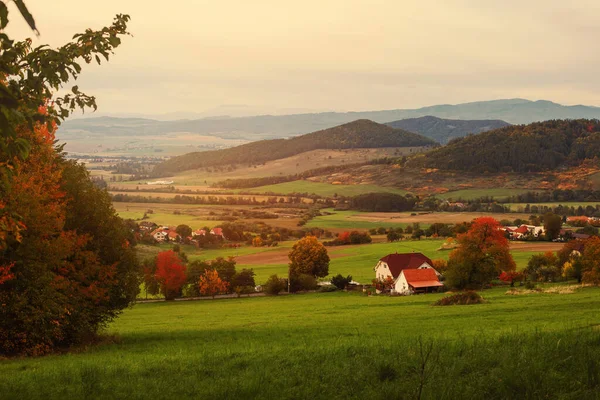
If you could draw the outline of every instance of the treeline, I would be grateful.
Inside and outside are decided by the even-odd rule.
[[[511,126],[453,140],[446,146],[434,150],[410,161],[410,166],[438,168],[448,170],[455,170],[483,172],[530,172],[551,170],[563,165],[579,165],[583,160],[597,157],[600,153],[600,121],[580,119],[578,120],[554,120],[523,125]]]
[[[353,210],[375,212],[395,212],[410,211],[414,209],[417,202],[416,198],[409,194],[405,196],[391,193],[369,193],[350,198],[347,203],[347,207]]]
[[[359,120],[350,123],[288,139],[282,139],[264,140],[250,143],[227,149],[203,152],[195,152],[172,158],[156,166],[155,175],[160,175],[187,170],[233,164],[255,164],[288,157],[305,152],[320,149],[384,148],[393,147],[436,146],[436,142],[423,136],[366,120]]]
[[[122,194],[111,194],[112,201],[117,202],[152,203],[179,204],[214,205],[248,205],[303,204],[302,197],[278,197],[280,196],[269,197],[265,200],[258,200],[254,197],[238,197],[230,196],[226,197],[210,196],[196,196],[176,195],[171,198],[156,196],[149,196]]]
[[[571,190],[565,190],[557,189],[552,191],[538,192],[528,192],[523,194],[515,195],[508,197],[504,202],[517,203],[533,203],[556,202],[591,202],[596,201],[600,202],[600,190],[587,190],[583,189]]]

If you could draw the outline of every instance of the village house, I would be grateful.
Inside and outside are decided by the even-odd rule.
[[[545,233],[544,226],[524,225],[517,226],[501,227],[500,229],[507,233],[509,238],[513,240],[518,240],[523,239],[528,236],[539,237]]]
[[[394,280],[394,286],[393,291],[398,293],[405,294],[428,292],[436,290],[443,285],[439,280],[441,274],[433,268],[433,262],[427,257],[421,253],[394,253],[386,256],[380,259],[374,269],[376,273],[376,279],[382,281],[390,277]]]

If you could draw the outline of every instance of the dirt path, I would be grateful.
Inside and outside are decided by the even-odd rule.
[[[510,249],[513,251],[537,251],[541,252],[552,251],[554,252],[559,250],[563,247],[564,243],[544,242],[510,242]]]

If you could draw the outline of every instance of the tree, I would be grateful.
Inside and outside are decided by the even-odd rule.
[[[340,273],[331,279],[331,283],[339,289],[341,290],[345,289],[347,285],[349,285],[352,280],[352,276],[348,275],[347,277],[343,277]]]
[[[392,242],[399,241],[400,240],[402,236],[400,234],[393,230],[390,230],[387,234],[387,240],[388,242]]]
[[[584,251],[586,241],[582,240],[573,240],[564,244],[562,248],[557,253],[558,260],[557,265],[563,269],[562,276],[568,279],[577,279],[578,283],[581,283],[583,278],[583,266],[581,262],[581,256]]]
[[[523,276],[523,273],[515,271],[504,271],[500,274],[499,278],[501,281],[510,283],[510,286],[513,287],[515,282],[518,281],[522,280]]]
[[[328,275],[330,258],[327,253],[327,249],[313,236],[306,236],[295,243],[289,255],[290,264],[289,265],[289,275],[307,274],[317,277],[324,277]]]
[[[233,287],[235,292],[239,294],[248,293],[254,293],[256,284],[254,278],[255,274],[253,269],[247,269],[245,268],[235,274],[232,281]]]
[[[545,234],[547,239],[548,240],[552,240],[557,239],[559,235],[562,227],[562,220],[561,216],[552,213],[548,213],[543,216]]]
[[[175,230],[177,234],[179,234],[184,240],[191,236],[192,236],[192,228],[187,225],[183,224],[181,224],[177,226]]]
[[[214,299],[215,295],[228,291],[229,284],[221,279],[218,272],[213,269],[207,269],[204,273],[200,278],[199,285],[200,294],[210,296]]]
[[[210,263],[211,268],[217,271],[220,278],[224,281],[231,285],[233,283],[233,279],[236,274],[236,262],[234,258],[230,257],[226,259],[222,257],[219,257]]]
[[[500,224],[495,219],[488,217],[482,217],[474,220],[469,230],[464,234],[459,235],[457,239],[458,247],[450,253],[447,269],[445,275],[447,285],[452,288],[461,289],[481,288],[495,278],[503,271],[513,271],[517,268],[510,253],[508,240],[504,236],[500,229]]]
[[[181,260],[176,252],[171,250],[158,253],[156,261],[156,278],[160,286],[162,294],[164,295],[166,300],[172,300],[181,294],[181,289],[186,281],[186,269]]]
[[[255,247],[261,247],[265,244],[264,243],[260,236],[257,236],[252,239],[252,245]]]
[[[529,276],[530,280],[535,281],[556,281],[561,275],[561,270],[558,259],[554,253],[549,251],[545,253],[533,255],[530,259],[524,273]]]
[[[581,258],[582,272],[583,270],[582,279],[583,283],[590,283],[596,285],[600,285],[600,238],[594,236],[586,239],[585,247]]]
[[[83,166],[63,160],[60,147],[54,148],[56,127],[77,108],[95,107],[95,99],[82,93],[75,85],[62,98],[54,95],[71,79],[76,79],[81,71],[80,62],[100,61],[99,54],[107,59],[126,33],[127,16],[119,15],[112,26],[98,31],[89,30],[74,37],[75,41],[56,49],[43,46],[32,48],[31,41],[11,41],[4,29],[8,23],[8,10],[4,1],[0,1],[0,166],[0,305],[0,354],[44,354],[59,346],[72,345],[94,335],[134,299],[139,291],[139,278],[133,245],[136,241],[111,206],[108,194],[94,186]],[[35,21],[21,0],[15,3],[30,26],[35,30]]]
[[[277,295],[282,291],[285,289],[285,285],[284,281],[275,274],[270,276],[264,286],[264,290],[267,294],[272,295]]]

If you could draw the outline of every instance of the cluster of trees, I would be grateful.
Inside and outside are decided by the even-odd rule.
[[[350,198],[348,202],[348,207],[353,210],[375,212],[395,212],[410,211],[414,209],[417,199],[408,193],[406,196],[390,193],[369,193]]]
[[[551,170],[563,165],[577,165],[587,159],[592,159],[600,155],[600,121],[580,119],[578,120],[556,120],[511,126],[453,140],[446,146],[434,150],[410,161],[409,165],[477,172],[527,172]]]
[[[351,244],[364,244],[371,243],[372,239],[370,235],[366,232],[352,231],[346,231],[338,234],[338,235],[335,239],[331,241],[326,241],[322,243],[326,246],[335,246]]]
[[[155,295],[162,294],[168,301],[183,296],[193,297],[202,296],[210,296],[214,298],[217,294],[237,293],[237,295],[254,293],[255,289],[254,270],[248,269],[236,270],[236,261],[232,258],[227,259],[220,257],[212,261],[198,261],[188,262],[186,255],[177,246],[172,250],[160,252],[154,259],[145,260],[143,268],[143,281],[146,294]]]
[[[286,158],[298,154],[319,149],[379,148],[386,147],[407,147],[437,145],[434,141],[420,135],[396,129],[367,120],[359,120],[350,123],[288,139],[278,139],[257,141],[227,149],[212,151],[191,153],[172,158],[155,167],[155,174],[162,174],[206,167],[241,164],[256,164],[278,159]]]
[[[574,240],[566,243],[556,254],[549,252],[532,256],[524,272],[524,276],[530,280],[536,282],[552,282],[564,279],[575,279],[579,282],[595,284],[600,284],[600,238],[595,236],[584,240]]]
[[[112,25],[99,31],[90,30],[74,36],[74,41],[56,49],[45,46],[33,48],[30,40],[20,42],[10,40],[4,30],[8,23],[8,10],[5,2],[0,2],[0,42],[2,49],[0,55],[0,225],[0,355],[41,355],[52,351],[58,347],[76,344],[92,337],[134,300],[139,290],[138,266],[134,250],[135,239],[112,208],[109,196],[92,183],[84,166],[65,159],[61,147],[55,148],[55,132],[59,123],[77,108],[95,107],[95,100],[73,87],[60,98],[54,94],[72,78],[76,78],[81,70],[81,62],[101,62],[99,55],[107,59],[127,31],[128,16],[118,15]],[[21,0],[15,4],[30,26],[35,30],[35,21]]]

